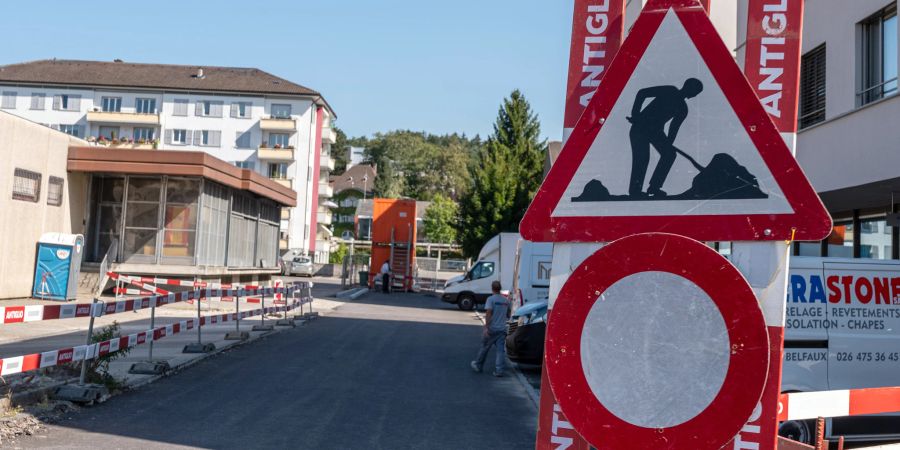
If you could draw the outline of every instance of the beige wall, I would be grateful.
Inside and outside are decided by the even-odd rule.
[[[87,195],[87,177],[82,174],[68,174],[66,169],[69,144],[86,145],[84,141],[4,112],[0,112],[0,175],[0,267],[0,298],[29,297],[32,285],[37,240],[44,232],[58,232],[83,234],[85,203]],[[15,168],[30,170],[42,174],[40,200],[36,203],[11,199]],[[62,206],[52,206],[47,204],[48,183],[50,175],[66,179]]]

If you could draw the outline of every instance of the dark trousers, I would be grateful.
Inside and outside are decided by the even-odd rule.
[[[650,180],[648,191],[661,189],[676,158],[676,150],[662,130],[649,130],[633,125],[630,132],[630,138],[632,150],[632,167],[629,188],[629,194],[634,195],[642,193],[650,157],[650,144],[661,155]]]
[[[388,293],[389,292],[390,284],[390,274],[384,273],[386,274],[382,274],[382,288],[384,293]]]

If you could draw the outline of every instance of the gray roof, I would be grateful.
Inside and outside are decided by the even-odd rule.
[[[317,91],[254,68],[219,67],[211,66],[151,64],[51,59],[0,66],[0,82],[15,83],[32,83],[66,85],[79,85],[101,87],[167,89],[265,94],[320,96]],[[203,70],[203,78],[197,76],[199,68]]]

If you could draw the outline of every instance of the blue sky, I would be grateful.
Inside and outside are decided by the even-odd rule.
[[[107,60],[118,58],[131,62],[142,62],[257,67],[322,92],[339,115],[337,125],[353,137],[395,129],[411,129],[439,133],[489,134],[501,100],[517,87],[522,90],[541,120],[543,136],[559,140],[561,133],[572,2],[525,0],[457,0],[444,3],[426,0],[176,1],[131,2],[113,1],[66,2],[33,0],[6,7],[4,16],[18,18],[5,21],[6,44],[0,47],[0,64],[47,58]]]

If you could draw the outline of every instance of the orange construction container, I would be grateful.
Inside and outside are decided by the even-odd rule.
[[[415,261],[416,213],[416,200],[379,199],[375,198],[373,202],[372,231],[372,249],[370,265],[369,286],[374,289],[377,276],[380,281],[382,264],[387,261],[391,269],[391,290],[411,291],[413,284]]]

